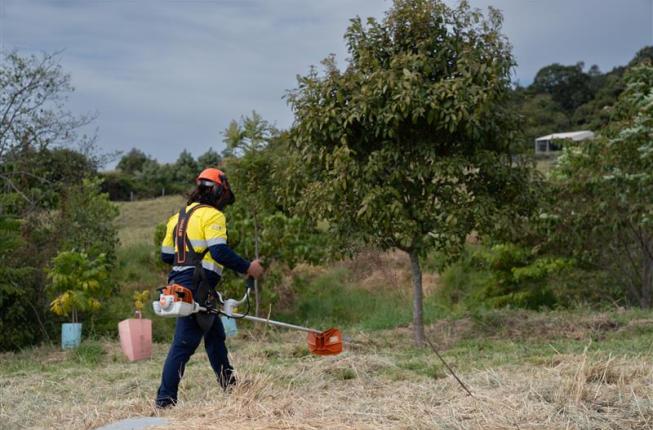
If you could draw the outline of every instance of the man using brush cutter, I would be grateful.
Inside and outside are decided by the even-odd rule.
[[[222,210],[236,200],[223,171],[213,168],[202,170],[196,180],[196,187],[190,195],[187,204],[180,212],[169,219],[161,249],[163,262],[173,265],[167,283],[182,291],[185,287],[192,293],[194,301],[203,306],[210,306],[209,301],[225,267],[257,279],[265,272],[259,260],[248,262],[228,247],[225,215]],[[189,359],[204,338],[206,352],[219,384],[225,389],[236,382],[228,357],[224,329],[220,320],[215,313],[201,312],[177,318],[174,338],[164,365],[161,382],[156,399],[156,407],[163,408],[176,405],[179,383]]]

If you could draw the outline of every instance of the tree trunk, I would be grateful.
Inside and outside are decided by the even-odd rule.
[[[411,273],[413,288],[413,316],[414,338],[415,344],[418,348],[424,346],[424,338],[425,340],[423,317],[423,299],[422,278],[422,274],[419,260],[419,256],[416,250],[411,250],[409,253],[411,265]]]

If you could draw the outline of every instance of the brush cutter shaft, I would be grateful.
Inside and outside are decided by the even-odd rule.
[[[282,322],[257,317],[236,313],[232,313],[232,316],[236,318],[240,318],[248,320],[285,328],[297,330],[306,332],[320,334],[321,331],[314,329]]]

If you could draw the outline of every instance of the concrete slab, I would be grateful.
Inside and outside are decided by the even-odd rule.
[[[136,417],[122,420],[112,423],[106,425],[98,428],[95,430],[142,430],[148,427],[153,426],[160,426],[164,425],[169,424],[169,420],[164,418],[156,417]]]

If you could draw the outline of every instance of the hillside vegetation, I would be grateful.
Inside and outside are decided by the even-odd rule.
[[[88,429],[126,417],[160,415],[172,419],[170,428],[343,428],[443,428],[458,429],[517,428],[530,429],[563,428],[622,429],[651,428],[653,413],[653,314],[648,311],[613,310],[601,312],[587,310],[538,312],[518,310],[455,311],[438,302],[439,277],[425,275],[427,335],[475,395],[469,398],[430,350],[412,347],[409,311],[399,305],[410,293],[408,260],[400,254],[368,253],[353,260],[321,267],[299,266],[285,282],[288,289],[271,310],[272,317],[285,317],[296,322],[307,322],[324,329],[333,324],[343,329],[346,341],[344,353],[336,357],[316,357],[308,354],[304,334],[240,324],[240,334],[228,342],[241,383],[229,396],[221,392],[212,378],[209,363],[201,348],[190,361],[180,391],[181,404],[175,409],[161,413],[153,409],[153,400],[171,334],[166,320],[153,318],[153,325],[161,340],[149,361],[127,363],[115,339],[86,339],[79,350],[62,352],[55,345],[0,355],[0,406],[3,428],[52,428]],[[149,219],[164,219],[175,198],[121,204],[120,220],[129,217],[134,226],[144,226]],[[152,249],[151,238],[142,243],[123,244],[119,256]],[[147,271],[133,273],[135,285],[151,288]]]

